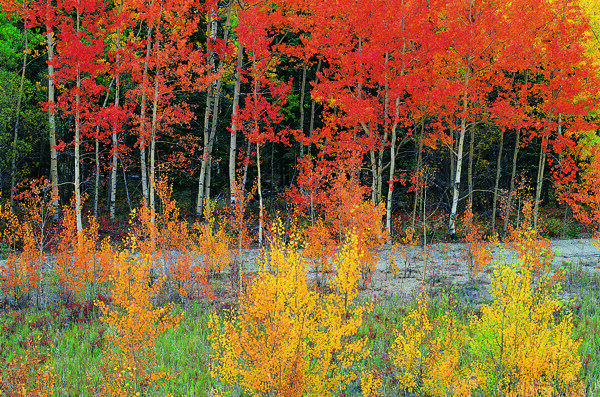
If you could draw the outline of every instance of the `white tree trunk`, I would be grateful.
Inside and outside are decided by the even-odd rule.
[[[203,140],[204,144],[201,165],[201,169],[199,179],[196,212],[196,216],[200,217],[203,213],[204,191],[204,187],[206,175],[206,167],[209,157],[209,125],[211,106],[211,98],[213,95],[213,88],[211,83],[211,86],[207,92],[206,104],[204,118],[204,127]]]
[[[457,214],[458,206],[463,158],[464,143],[466,132],[466,115],[468,107],[468,91],[470,75],[470,56],[467,63],[467,67],[465,79],[465,86],[463,94],[463,115],[461,119],[461,125],[456,162],[456,167],[453,188],[453,197],[449,223],[449,234],[454,237],[456,235],[455,224]]]
[[[516,132],[516,138],[515,147],[513,153],[512,167],[510,185],[509,194],[508,201],[509,199],[507,212],[504,219],[503,226],[503,231],[505,235],[507,233],[511,209],[513,204],[515,200],[514,196],[516,173],[516,168],[520,142],[521,128],[518,128]]]
[[[146,131],[146,121],[147,99],[146,88],[148,84],[148,66],[151,49],[151,41],[152,29],[149,27],[147,34],[146,52],[144,64],[142,85],[143,89],[141,97],[141,110],[140,114],[141,118],[140,123],[140,163],[143,197],[145,201],[146,205],[148,205],[149,201],[148,178],[147,171],[147,159],[146,150],[147,142],[145,141]]]
[[[542,138],[539,158],[537,178],[536,179],[536,191],[534,205],[534,211],[533,215],[534,229],[537,230],[538,222],[539,207],[541,195],[542,188],[544,180],[544,176],[548,143],[550,131],[549,125],[546,129],[546,132]],[[552,121],[554,112],[552,111],[548,120],[548,124]],[[561,118],[559,115],[559,128],[561,128]]]
[[[392,207],[392,203],[394,184],[395,165],[396,153],[397,128],[398,124],[399,110],[399,99],[397,96],[396,101],[396,120],[395,120],[391,130],[390,163],[390,169],[388,183],[388,189],[386,207],[386,226],[390,240],[391,242],[392,233],[391,229]]]
[[[113,151],[112,156],[111,179],[110,192],[109,209],[110,219],[115,220],[115,211],[116,197],[117,179],[118,153],[118,134],[117,127],[114,125],[112,136]],[[121,36],[121,27],[117,27],[116,46],[116,58],[117,68],[120,68],[120,53],[119,55]],[[120,105],[120,78],[118,70],[117,72],[116,81],[115,102],[114,102],[117,109]],[[121,0],[119,4],[119,14],[122,14],[123,1]]]
[[[471,123],[469,128],[470,132],[469,152],[468,173],[468,197],[469,203],[473,204],[473,176],[474,150],[474,123]]]
[[[100,127],[96,125],[95,140],[95,184],[94,207],[94,216],[97,217],[98,215],[99,188],[100,176],[100,167],[99,148],[100,144],[99,141]],[[114,80],[111,81],[107,90],[106,96],[102,107],[105,108],[108,102],[110,93]]]
[[[53,33],[48,23],[46,26],[47,31],[46,33],[48,56],[48,100],[50,104],[48,118],[49,116],[49,135],[51,159],[50,169],[53,201],[53,222],[58,222],[59,218],[59,202],[58,179],[58,157],[56,147],[56,136],[55,105],[54,68],[52,64],[54,59],[54,52]]]
[[[546,159],[546,148],[548,140],[547,136],[542,138],[538,166],[538,171],[536,181],[536,190],[534,206],[533,223],[534,229],[537,230],[538,222],[539,205],[540,201],[542,187],[544,179],[544,175]]]
[[[80,97],[81,79],[79,67],[79,61],[76,62],[76,91],[75,114],[75,142],[74,177],[75,199],[75,209],[78,244],[81,244],[83,235],[81,202],[80,181],[80,147],[81,139],[80,132],[81,128],[80,113]],[[80,13],[78,8],[76,14],[77,35],[77,39],[80,40]]]
[[[158,119],[159,89],[160,69],[157,67],[154,84],[154,93],[151,128],[150,143],[150,169],[149,192],[149,204],[151,211],[151,222],[155,222],[155,184],[156,172],[155,168],[156,148],[156,136]],[[159,52],[158,36],[156,39],[155,46],[157,53]]]
[[[496,171],[494,193],[492,211],[492,230],[495,234],[496,219],[496,215],[498,196],[499,183],[501,171],[501,161],[503,149],[504,139],[504,131],[502,128],[501,130],[499,150],[497,158]]]
[[[256,152],[257,160],[258,183],[257,189],[259,200],[259,230],[258,241],[259,247],[262,247],[263,241],[264,214],[263,198],[261,184],[261,177],[260,154],[260,145],[257,141],[256,146],[257,154]]]
[[[235,201],[236,171],[237,134],[238,128],[237,117],[239,109],[240,86],[241,82],[241,71],[243,59],[243,45],[238,41],[238,49],[235,80],[234,87],[233,105],[231,129],[229,153],[229,170],[230,196],[230,201],[233,205]]]
[[[422,116],[421,121],[421,129],[419,137],[417,157],[417,172],[420,173],[422,166],[423,139],[425,118],[426,117]],[[422,186],[418,189],[415,189],[413,208],[412,221],[412,228],[414,232],[416,222],[416,217],[419,198],[420,190],[424,188]]]
[[[203,136],[204,144],[198,188],[198,193],[196,211],[196,216],[200,217],[203,212],[204,195],[206,190],[205,186],[206,182],[207,167],[210,159],[212,148],[210,122],[211,109],[213,102],[216,102],[220,91],[221,78],[216,82],[211,83],[210,87],[207,93],[204,121]],[[216,40],[217,30],[217,11],[212,7],[207,14],[207,47],[209,47],[211,41]],[[211,72],[215,72],[216,55],[213,51],[209,51],[208,58]]]

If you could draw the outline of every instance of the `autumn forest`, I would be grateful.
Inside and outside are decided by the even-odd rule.
[[[596,0],[272,0],[0,0],[0,395],[257,395],[280,396],[321,395],[523,395],[598,395],[600,391],[600,274],[597,254],[570,260],[552,239],[578,239],[591,250],[600,248],[600,3]]]

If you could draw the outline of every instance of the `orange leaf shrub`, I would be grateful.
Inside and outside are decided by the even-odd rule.
[[[196,233],[194,243],[199,256],[202,260],[202,264],[206,273],[213,272],[219,272],[225,269],[231,262],[233,254],[230,248],[234,242],[222,223],[217,222],[216,215],[216,203],[207,198],[204,204],[203,210],[205,222],[197,222],[194,226]]]
[[[466,258],[469,262],[469,269],[472,274],[476,274],[491,263],[492,257],[489,251],[486,243],[483,239],[483,234],[477,225],[474,224],[471,203],[469,202],[464,214],[462,228],[465,242],[467,246]]]
[[[41,179],[25,180],[18,184],[15,190],[14,198],[17,203],[17,216],[21,225],[26,228],[31,237],[36,248],[39,252],[43,252],[47,247],[53,238],[52,221],[52,216],[54,211],[53,204],[53,197],[51,189],[51,183],[42,177]],[[17,234],[15,237],[19,238],[21,235]]]
[[[356,236],[359,242],[360,267],[363,279],[363,286],[370,281],[376,266],[377,260],[374,250],[386,242],[387,238],[386,230],[382,221],[385,214],[385,207],[384,203],[374,206],[371,201],[364,199],[364,190],[355,178],[348,178],[344,173],[335,178],[329,191],[329,203],[328,207],[331,211],[325,210],[325,219],[329,220],[338,234],[347,238],[352,234]]]
[[[333,259],[337,252],[337,243],[329,230],[319,218],[313,225],[307,225],[304,229],[304,245],[302,253],[303,257],[307,260],[316,275],[317,286],[321,288],[329,283],[324,277],[332,271]]]
[[[244,186],[242,174],[238,173],[237,179],[234,183],[234,190],[232,196],[231,208],[229,222],[231,241],[236,243],[233,248],[231,274],[231,280],[233,284],[237,283],[238,294],[241,295],[244,285],[244,275],[243,262],[240,257],[242,250],[250,247],[251,241],[246,213],[248,202],[252,199],[256,192],[258,185],[256,182],[250,191],[246,193]]]
[[[233,229],[233,233],[237,235],[237,253],[250,245],[250,239],[247,222],[246,211],[248,203],[253,197],[257,188],[257,184],[255,183],[250,191],[246,194],[245,194],[241,176],[236,180],[233,195],[233,201],[231,204],[231,211],[230,224]]]
[[[108,327],[107,338],[108,342],[104,349],[101,367],[102,375],[99,390],[100,395],[119,396],[144,395],[154,388],[163,385],[170,375],[164,371],[156,370],[156,360],[155,345],[158,335],[177,326],[183,317],[183,312],[178,315],[172,315],[172,305],[157,307],[154,302],[165,280],[161,278],[152,280],[150,276],[151,264],[149,255],[133,256],[126,250],[116,255],[114,272],[112,276],[111,302],[95,301],[102,314],[101,319]]]
[[[165,178],[158,178],[155,183],[155,188],[160,201],[160,211],[150,218],[155,221],[153,226],[156,230],[156,248],[155,259],[162,268],[170,282],[174,282],[176,290],[180,297],[187,297],[196,282],[204,280],[205,275],[202,269],[195,266],[196,258],[193,253],[195,249],[187,222],[181,218],[176,202],[172,198],[172,187]]]
[[[355,361],[365,357],[365,338],[357,338],[356,335],[367,307],[358,305],[355,301],[357,291],[359,250],[357,237],[353,235],[343,249],[337,264],[337,273],[333,283],[337,292],[328,295],[322,294],[310,289],[307,282],[307,264],[298,253],[299,234],[292,232],[291,242],[287,247],[279,240],[274,241],[269,262],[265,259],[258,277],[241,298],[239,309],[230,313],[228,318],[220,318],[215,314],[211,317],[210,326],[211,330],[210,339],[214,352],[211,357],[211,374],[232,385],[238,385],[252,393],[287,396],[314,395],[330,395],[346,382],[356,379],[355,373],[349,369]]]
[[[29,229],[25,226],[14,231],[20,235],[20,242],[22,245],[22,252],[10,252],[6,261],[0,268],[0,283],[2,288],[2,292],[18,300],[22,300],[29,296],[31,290],[37,288],[41,279],[42,266],[45,258],[44,253],[39,251],[36,242],[35,238]]]
[[[1,238],[8,246],[10,251],[7,260],[0,269],[0,286],[5,294],[9,295],[18,300],[25,299],[39,284],[45,256],[44,251],[52,239],[52,217],[53,209],[50,183],[44,179],[37,180],[25,180],[16,187],[17,192],[14,197],[18,205],[15,212],[7,203],[0,208],[0,219],[2,223],[0,234]]]
[[[16,245],[19,241],[18,237],[21,233],[21,225],[17,216],[10,205],[8,201],[0,201],[0,240],[7,245],[8,250],[12,251],[16,250]]]
[[[7,396],[38,396],[43,397],[52,395],[54,391],[54,387],[55,377],[54,370],[50,362],[51,357],[48,353],[41,350],[39,346],[40,339],[28,341],[25,352],[21,355],[15,356],[7,362],[0,354],[0,394]]]
[[[231,256],[229,248],[231,240],[224,228],[217,224],[214,214],[215,203],[205,203],[206,223],[197,223],[193,226],[196,233],[191,233],[188,223],[181,217],[175,201],[171,198],[173,189],[165,178],[159,178],[155,183],[156,190],[161,204],[159,212],[155,212],[145,205],[136,210],[135,216],[131,222],[133,226],[128,238],[135,243],[136,247],[142,255],[148,255],[152,258],[152,262],[159,266],[159,272],[164,273],[177,294],[182,298],[189,297],[191,292],[195,290],[199,294],[203,292],[210,297],[213,297],[211,285],[207,278],[211,272],[222,270],[230,262]]]
[[[511,248],[517,252],[519,262],[533,270],[533,275],[538,279],[551,271],[551,263],[554,256],[552,249],[552,241],[541,236],[538,231],[532,227],[532,217],[533,207],[530,201],[526,201],[523,205],[523,219],[518,228],[510,228],[509,233],[509,239]],[[563,277],[560,270],[552,277],[555,280]]]
[[[111,269],[113,252],[107,239],[98,250],[97,244],[99,240],[98,231],[98,223],[94,217],[89,217],[89,223],[78,237],[74,205],[70,206],[62,209],[62,225],[59,236],[59,240],[54,256],[56,263],[54,269],[57,273],[59,282],[62,289],[77,296],[88,290],[91,297],[95,297],[101,284],[106,283]]]
[[[189,240],[189,232],[187,223],[181,219],[175,201],[171,199],[172,193],[172,188],[164,177],[154,180],[154,185],[159,201],[159,211],[154,210],[144,203],[133,211],[133,216],[130,220],[131,227],[128,234],[128,245],[133,246],[142,254],[152,256],[156,261],[160,260],[162,265],[166,267],[168,260],[162,256],[166,255],[170,258],[174,251],[183,248],[182,252],[186,252]]]
[[[305,239],[309,249],[307,253],[311,259],[323,264],[326,260],[327,250],[323,251],[322,246],[335,241],[336,245],[343,244],[352,233],[358,237],[361,260],[360,265],[363,286],[370,282],[378,260],[375,250],[387,241],[387,231],[382,221],[385,214],[385,207],[384,203],[374,206],[371,201],[366,199],[366,188],[360,185],[356,176],[349,176],[344,172],[325,175],[320,175],[318,181],[304,181],[311,186],[304,189],[310,191],[310,209],[304,196],[300,194],[298,189],[292,190],[288,195],[296,207],[295,211],[298,219],[302,218],[311,219],[311,226],[307,228]],[[309,215],[303,213],[310,210]]]

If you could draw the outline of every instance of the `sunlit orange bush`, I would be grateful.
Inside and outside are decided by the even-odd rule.
[[[99,247],[98,223],[94,217],[88,218],[88,224],[78,236],[77,230],[74,205],[62,208],[62,223],[54,256],[56,262],[54,269],[57,274],[61,289],[84,299],[81,294],[87,291],[90,299],[95,297],[100,286],[108,281],[108,277],[112,266],[112,249],[108,241],[104,241]]]
[[[197,221],[194,227],[195,233],[194,240],[195,252],[199,261],[200,268],[196,272],[199,281],[206,280],[206,275],[224,270],[231,262],[233,258],[233,253],[231,249],[234,244],[234,240],[225,228],[225,226],[222,222],[218,222],[216,216],[216,203],[207,198],[203,207],[205,221],[201,223]],[[212,292],[207,287],[207,291]]]
[[[172,187],[165,177],[155,180],[155,187],[160,203],[160,210],[151,215],[150,221],[155,224],[148,226],[155,229],[155,263],[162,267],[162,271],[167,275],[169,281],[174,283],[178,294],[182,297],[186,297],[193,287],[196,275],[194,271],[195,257],[193,253],[195,249],[190,233],[189,225],[180,215],[179,209],[172,197]],[[197,276],[204,277],[203,272]]]
[[[0,208],[1,238],[9,247],[9,256],[0,270],[0,285],[4,293],[20,300],[29,296],[31,290],[37,288],[41,279],[41,274],[45,257],[44,251],[48,246],[52,238],[52,215],[53,211],[51,190],[49,182],[44,179],[38,180],[25,180],[17,186],[14,197],[16,201],[16,210],[5,204]]]
[[[15,356],[7,362],[0,354],[0,394],[7,396],[35,396],[44,397],[53,395],[55,378],[54,369],[51,362],[51,358],[49,353],[42,350],[39,346],[39,338],[28,341],[24,353]]]
[[[474,223],[471,203],[468,203],[463,217],[462,230],[467,248],[466,254],[466,258],[469,262],[469,270],[471,273],[476,274],[490,264],[492,260],[491,254],[488,249],[488,244],[483,239],[483,234],[479,227]]]
[[[330,230],[324,225],[322,220],[318,219],[313,225],[308,225],[304,227],[304,245],[302,253],[303,257],[307,260],[313,271],[315,272],[317,285],[321,287],[328,284],[328,277],[331,273],[333,264],[334,257],[337,252],[337,248],[338,244],[331,234]]]
[[[337,173],[321,177],[317,185],[321,186],[318,192],[311,193],[310,206],[297,190],[289,193],[292,202],[296,205],[295,214],[300,221],[307,219],[304,223],[308,224],[304,238],[307,244],[307,257],[321,266],[325,264],[330,253],[329,247],[325,250],[324,245],[342,245],[352,233],[357,236],[359,243],[361,279],[363,287],[370,282],[378,259],[375,250],[387,241],[387,234],[383,221],[385,213],[385,207],[383,203],[375,206],[367,199],[366,188],[360,185],[356,177],[345,173]],[[314,191],[316,185],[311,187]],[[304,213],[309,210],[309,214]]]
[[[530,200],[523,203],[523,218],[519,226],[515,228],[511,227],[509,231],[509,243],[512,249],[516,251],[519,262],[529,267],[532,271],[535,278],[542,278],[551,271],[551,263],[554,256],[552,249],[552,241],[541,236],[538,231],[532,227],[532,219],[533,207]],[[554,280],[564,277],[560,270],[552,276]]]
[[[150,277],[151,267],[150,257],[146,255],[135,256],[126,250],[115,256],[115,266],[111,281],[111,302],[95,301],[102,314],[100,319],[108,326],[107,337],[108,342],[103,350],[101,368],[102,376],[98,392],[106,396],[123,396],[142,395],[164,384],[170,375],[157,367],[155,348],[156,338],[167,330],[177,326],[183,317],[183,312],[174,316],[172,304],[161,308],[155,303],[165,278],[154,279]]]
[[[324,211],[325,220],[330,222],[334,230],[338,235],[347,237],[351,234],[355,234],[359,241],[360,263],[361,271],[364,283],[370,282],[377,260],[374,250],[387,241],[386,230],[382,221],[385,214],[385,205],[381,203],[375,207],[370,200],[365,199],[364,189],[360,186],[355,178],[348,178],[344,173],[334,179],[328,195],[329,202]]]
[[[190,297],[192,292],[213,297],[211,285],[208,279],[211,273],[222,270],[231,260],[231,252],[229,248],[232,243],[230,236],[226,233],[225,228],[218,224],[214,215],[215,203],[207,202],[204,207],[205,215],[205,223],[196,222],[192,229],[181,216],[176,203],[172,198],[172,188],[165,178],[158,178],[155,184],[158,197],[160,201],[160,211],[154,211],[146,205],[137,208],[131,222],[131,227],[128,240],[135,242],[137,252],[151,257],[157,271],[166,276],[168,285],[177,295],[183,299]]]
[[[269,262],[263,262],[261,271],[257,279],[240,299],[240,308],[222,316],[213,313],[210,323],[211,331],[210,339],[214,352],[211,358],[213,375],[231,385],[238,385],[252,393],[287,396],[314,395],[329,395],[351,380],[356,379],[355,373],[349,369],[353,363],[366,356],[365,339],[355,337],[367,307],[356,304],[359,258],[358,239],[353,235],[344,247],[336,267],[337,273],[333,283],[336,292],[328,295],[321,294],[309,288],[307,281],[307,265],[296,249],[300,236],[292,230],[288,247],[278,240],[274,240]]]
[[[26,226],[17,230],[20,234],[20,241],[22,248],[22,252],[10,252],[6,261],[0,268],[0,282],[4,293],[18,300],[26,299],[32,290],[38,287],[41,279],[41,274],[43,263],[45,258],[44,253],[39,251],[35,238]]]
[[[235,186],[233,194],[233,201],[231,205],[230,227],[231,225],[233,235],[236,236],[236,248],[238,253],[244,248],[250,247],[250,236],[248,228],[248,219],[246,212],[249,201],[254,197],[258,186],[255,183],[249,192],[245,192],[241,177],[235,182]]]

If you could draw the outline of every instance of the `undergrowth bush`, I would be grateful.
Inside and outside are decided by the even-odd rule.
[[[24,353],[16,356],[9,360],[5,360],[0,354],[0,394],[7,396],[34,396],[45,397],[53,394],[55,378],[54,369],[51,362],[50,354],[44,349],[40,347],[40,338],[27,340]]]
[[[43,178],[38,180],[24,180],[15,189],[15,196],[16,205],[14,209],[7,203],[0,205],[0,240],[6,243],[8,249],[7,258],[4,264],[0,265],[0,287],[4,295],[20,303],[25,302],[29,299],[32,291],[39,290],[42,269],[45,256],[44,251],[49,245],[53,237],[52,216],[53,210],[50,183]]]
[[[519,262],[532,271],[534,278],[546,277],[551,271],[551,263],[554,256],[552,249],[552,241],[542,237],[538,231],[532,227],[532,222],[533,206],[530,200],[523,203],[523,220],[517,228],[511,227],[509,230],[509,243],[511,248],[516,251]],[[563,276],[560,271],[550,277],[554,280],[560,280]]]
[[[307,225],[304,229],[304,239],[303,256],[308,262],[314,270],[316,277],[316,283],[318,287],[322,287],[328,284],[332,269],[334,257],[337,251],[337,244],[335,239],[332,235],[330,230],[324,224],[321,219],[315,221],[313,225]]]
[[[386,211],[384,203],[375,204],[367,198],[367,189],[358,182],[357,175],[342,173],[322,174],[314,180],[308,181],[304,179],[306,175],[298,177],[298,187],[288,194],[294,206],[294,212],[297,219],[305,220],[306,226],[304,235],[307,251],[307,257],[314,265],[323,270],[328,271],[330,267],[331,254],[353,234],[357,236],[360,246],[359,254],[360,258],[359,267],[361,274],[361,287],[365,287],[371,282],[378,258],[375,252],[382,244],[388,241],[387,231],[382,221]],[[314,167],[304,161],[304,167]]]
[[[100,395],[113,396],[127,396],[143,394],[163,384],[171,376],[164,371],[156,369],[156,357],[155,346],[157,336],[169,329],[176,327],[183,317],[183,313],[174,316],[172,304],[162,307],[156,306],[154,302],[163,284],[164,278],[151,280],[149,276],[151,264],[150,259],[147,255],[134,257],[127,250],[116,255],[114,272],[112,276],[111,297],[110,304],[100,300],[95,302],[102,314],[101,319],[108,327],[106,335],[108,343],[103,350],[101,369],[102,375],[99,388]]]
[[[534,268],[526,264],[513,266],[500,266],[495,270],[492,278],[491,291],[493,302],[481,307],[481,318],[472,321],[473,336],[472,349],[476,370],[485,381],[485,386],[488,392],[519,396],[556,395],[582,395],[582,386],[579,376],[581,361],[578,353],[579,341],[572,339],[573,329],[572,313],[562,311],[563,305],[558,295],[558,286],[546,276],[534,284],[533,279]]]
[[[422,292],[418,300],[418,307],[407,315],[403,321],[401,329],[396,331],[396,338],[392,346],[393,354],[393,363],[396,368],[399,388],[410,393],[424,393],[428,395],[441,396],[451,395],[468,396],[482,381],[469,366],[464,356],[465,350],[468,346],[468,328],[457,319],[455,314],[449,311],[434,319],[429,315],[426,295]]]
[[[474,222],[471,204],[469,202],[465,211],[461,228],[464,235],[464,239],[467,247],[464,257],[469,263],[469,270],[472,274],[476,274],[487,267],[491,263],[492,259],[487,243],[483,239],[483,233],[480,227]]]
[[[481,306],[479,313],[461,322],[451,310],[436,318],[431,317],[424,294],[420,296],[417,307],[404,320],[392,348],[399,387],[406,392],[438,396],[455,395],[471,395],[476,389],[491,395],[524,396],[553,395],[583,395],[583,385],[580,378],[581,360],[578,352],[580,341],[573,338],[573,326],[572,313],[566,311],[558,295],[559,287],[547,273],[541,277],[534,276],[535,268],[531,265],[521,263],[516,265],[498,265],[493,274],[491,284],[492,303]]]
[[[88,218],[88,223],[81,233],[77,234],[74,202],[69,206],[65,206],[62,211],[62,226],[58,235],[58,242],[53,256],[56,262],[54,269],[59,281],[60,287],[66,295],[73,295],[83,301],[87,298],[94,299],[99,292],[99,288],[107,282],[112,266],[114,252],[107,239],[101,242],[98,248],[99,239],[98,224],[94,217]]]
[[[172,198],[172,188],[164,178],[159,178],[155,184],[157,194],[160,200],[160,211],[155,211],[144,204],[136,210],[130,222],[131,227],[128,239],[135,242],[136,248],[140,253],[151,256],[153,262],[161,265],[157,270],[167,276],[167,286],[171,293],[183,300],[205,296],[214,298],[209,278],[212,273],[221,271],[231,262],[232,254],[230,250],[233,241],[223,226],[215,218],[215,203],[207,200],[204,206],[204,221],[195,223],[192,227],[182,218],[176,203]]]
[[[357,374],[348,370],[355,362],[369,354],[364,350],[366,340],[355,336],[368,307],[356,303],[358,279],[360,275],[358,241],[357,236],[352,236],[341,252],[336,264],[336,274],[333,284],[336,293],[323,294],[310,289],[307,283],[307,264],[297,252],[298,233],[291,232],[291,244],[286,247],[278,238],[273,242],[269,260],[264,261],[258,277],[241,298],[239,308],[221,316],[213,314],[210,322],[211,334],[210,339],[215,353],[211,356],[213,376],[231,385],[240,385],[243,389],[253,393],[288,396],[313,395],[330,395],[341,390],[344,384],[357,379]]]

